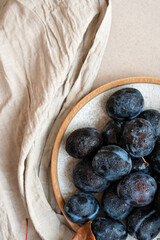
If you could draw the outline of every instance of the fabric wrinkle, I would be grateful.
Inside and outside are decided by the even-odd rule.
[[[100,50],[96,48],[97,40],[97,35],[100,25],[97,21],[99,16],[99,2],[90,0],[79,2],[78,0],[72,1],[56,1],[47,0],[49,1],[8,0],[3,6],[0,17],[0,43],[2,47],[0,49],[0,58],[2,62],[2,66],[0,69],[4,83],[2,86],[3,112],[5,118],[10,124],[3,122],[2,135],[4,138],[3,147],[0,147],[1,154],[0,161],[2,168],[0,168],[0,180],[2,177],[4,183],[0,188],[0,192],[3,196],[1,200],[8,218],[4,223],[4,229],[8,228],[9,235],[4,237],[4,239],[23,239],[25,235],[26,218],[29,218],[29,232],[28,239],[41,240],[39,239],[52,240],[71,239],[74,233],[70,228],[66,220],[62,215],[55,198],[52,187],[50,172],[50,163],[53,144],[60,125],[63,121],[69,111],[75,104],[81,98],[90,91],[98,69],[104,47],[99,45]],[[95,65],[94,74],[91,70],[97,56],[93,51],[97,50],[99,58]],[[0,227],[0,236],[5,233]],[[2,209],[2,205],[0,203],[0,213]],[[7,90],[6,99],[4,96]],[[103,21],[103,15],[100,21]],[[107,42],[105,38],[103,43]]]

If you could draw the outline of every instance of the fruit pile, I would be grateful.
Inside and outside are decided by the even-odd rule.
[[[106,104],[106,110],[111,120],[107,123],[102,132],[92,128],[81,128],[76,130],[69,135],[66,142],[66,151],[70,156],[83,160],[74,167],[72,175],[74,185],[83,192],[74,195],[65,203],[65,213],[69,220],[81,226],[87,222],[92,221],[91,227],[96,240],[125,240],[128,234],[139,240],[150,240],[155,238],[160,231],[160,114],[157,110],[151,109],[142,112],[144,105],[144,98],[139,90],[132,88],[125,88],[116,92],[110,96]],[[98,193],[103,191],[103,196],[100,204],[92,193]],[[100,205],[105,215],[105,217],[99,217]]]

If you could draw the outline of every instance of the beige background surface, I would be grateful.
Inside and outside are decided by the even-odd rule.
[[[95,82],[93,88],[99,87],[99,86],[111,81],[123,78],[139,76],[152,77],[160,77],[160,0],[112,0],[112,23],[110,35],[106,50],[103,59],[99,73]]]

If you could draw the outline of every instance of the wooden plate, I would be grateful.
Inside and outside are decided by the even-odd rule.
[[[119,80],[109,83],[100,87],[93,91],[81,100],[72,110],[68,115],[62,125],[59,131],[55,141],[52,154],[51,165],[51,171],[52,183],[56,199],[62,212],[65,216],[64,210],[64,206],[65,202],[69,197],[75,193],[79,192],[75,187],[72,182],[72,170],[79,160],[74,159],[67,154],[65,150],[65,141],[68,135],[74,130],[81,127],[94,127],[98,129],[98,130],[102,130],[104,125],[109,119],[106,113],[105,108],[105,104],[109,96],[119,89],[127,87],[134,87],[140,90],[144,96],[145,104],[144,108],[154,108],[160,111],[160,79],[156,78],[131,78]],[[73,230],[77,231],[79,227],[78,225],[71,222],[67,219]],[[94,194],[98,199],[99,195]],[[132,239],[131,237],[127,239]]]

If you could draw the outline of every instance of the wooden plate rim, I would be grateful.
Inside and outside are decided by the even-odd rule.
[[[58,154],[61,142],[64,134],[67,128],[71,121],[81,108],[87,103],[95,97],[104,92],[113,88],[124,85],[128,84],[139,83],[145,83],[156,84],[160,85],[160,78],[142,77],[133,77],[135,78],[130,78],[122,79],[108,83],[92,91],[76,104],[67,116],[60,128],[56,138],[55,141],[53,148],[51,162],[51,176],[52,184],[55,196],[58,204],[62,212],[66,218],[68,222],[74,231],[77,231],[79,227],[78,225],[73,223],[69,221],[65,215],[64,208],[65,203],[64,202],[62,195],[60,191],[58,179],[57,162],[58,158]]]

